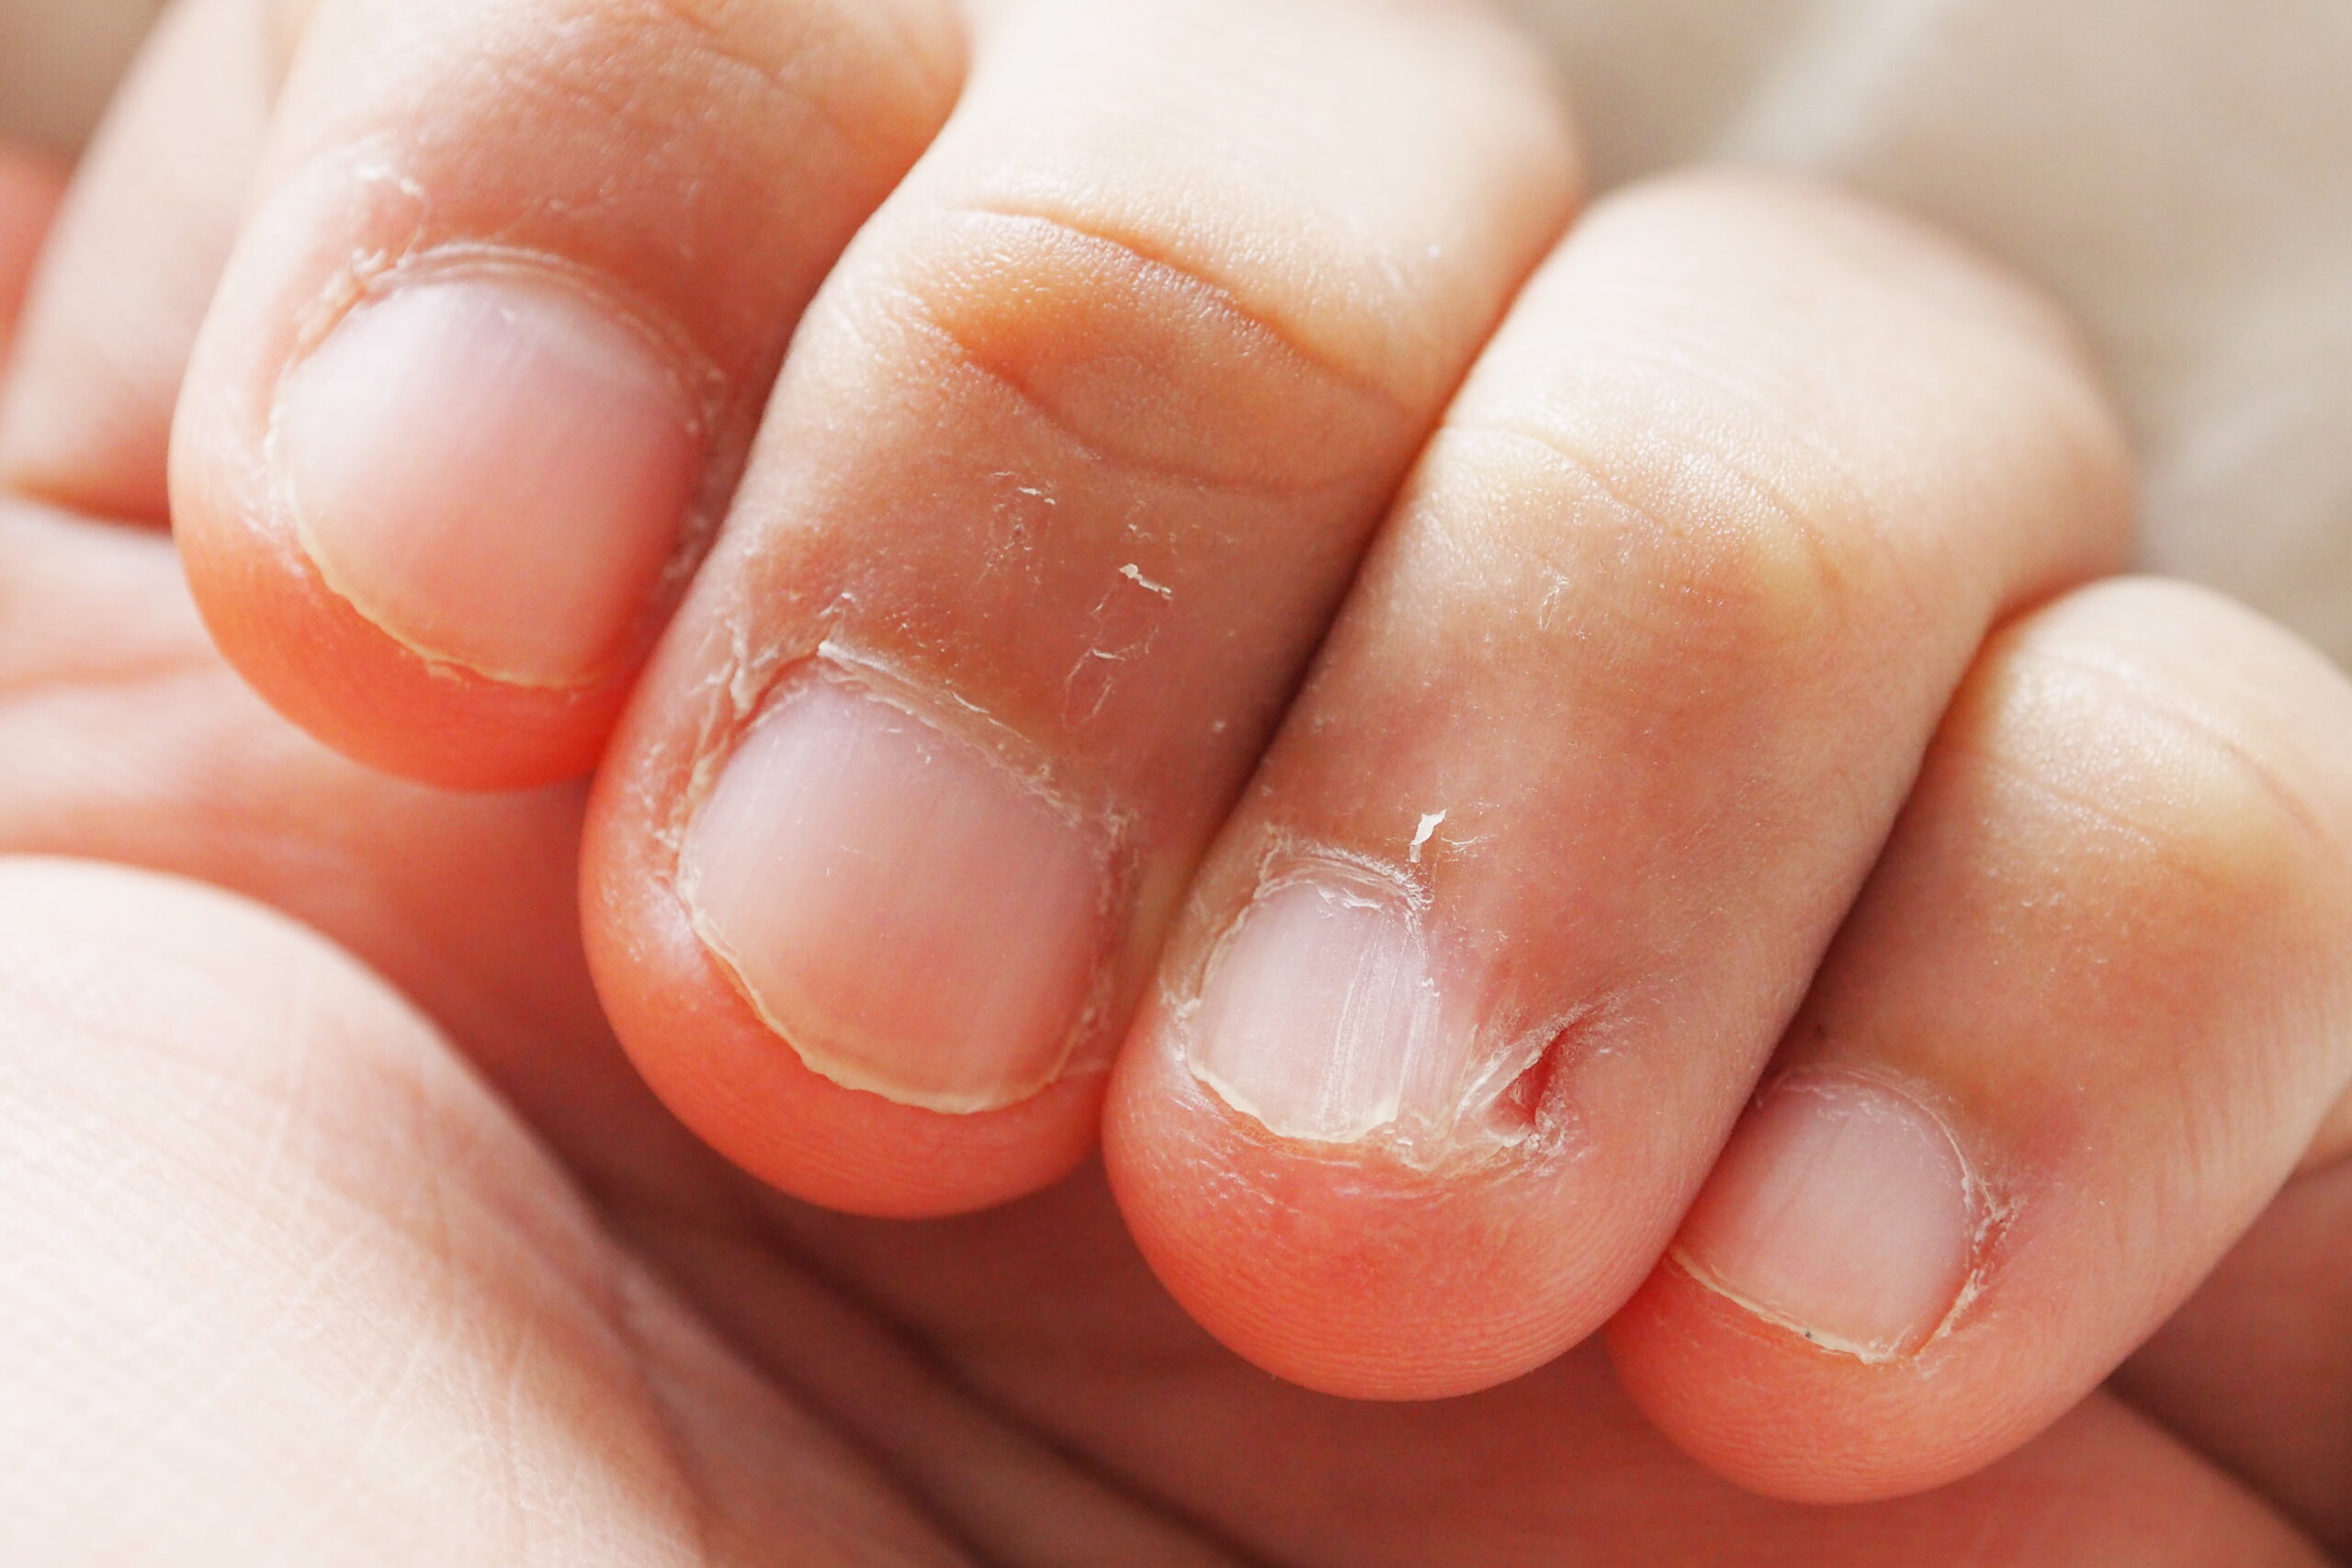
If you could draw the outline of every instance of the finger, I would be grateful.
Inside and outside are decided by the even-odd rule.
[[[2191,1298],[2118,1373],[2112,1383],[2124,1396],[2255,1487],[2341,1557],[2352,1551],[2352,1168],[2338,1140],[2331,1164],[2291,1181]]]
[[[200,604],[225,650],[266,697],[325,740],[387,770],[462,785],[516,785],[584,771],[722,506],[797,313],[852,233],[924,145],[954,96],[960,44],[942,0],[784,0],[767,5],[650,6],[630,0],[322,0],[311,15],[269,137],[251,210],[191,364],[175,436],[175,516]]]
[[[1838,1501],[1929,1487],[1983,1465],[2072,1407],[2174,1310],[2294,1170],[2352,1068],[2352,688],[2318,656],[2227,602],[2175,585],[2132,581],[2088,591],[2033,616],[1991,647],[1940,731],[1905,818],[1790,1033],[1774,1072],[1685,1223],[1673,1255],[1611,1331],[1627,1386],[1670,1436],[1736,1480],[1778,1495]]]
[[[1200,881],[1114,1089],[1107,1150],[1125,1208],[1161,1277],[1212,1331],[1268,1369],[1335,1393],[1400,1398],[1457,1393],[1524,1372],[1596,1328],[1646,1275],[1761,1067],[1893,818],[1939,713],[1991,619],[2112,558],[2125,530],[2120,447],[2094,389],[2051,320],[1984,265],[1891,218],[1807,186],[1716,175],[1649,186],[1595,209],[1529,289],[1449,414],[1301,700]]]
[[[779,1201],[759,1207],[784,1244],[927,1348],[959,1386],[994,1393],[1062,1445],[1136,1481],[1182,1515],[1207,1523],[1252,1562],[1313,1568],[1476,1564],[1479,1568],[1692,1568],[1721,1563],[1744,1568],[2156,1568],[2156,1564],[2316,1568],[2326,1560],[2259,1497],[2143,1416],[2098,1393],[2019,1452],[1951,1487],[1876,1504],[1828,1508],[1764,1499],[1709,1472],[1675,1450],[1627,1401],[1598,1340],[1484,1393],[1435,1402],[1380,1403],[1329,1398],[1270,1378],[1216,1348],[1168,1302],[1134,1250],[1106,1188],[1091,1170],[1029,1201],[953,1221],[879,1225]],[[787,1383],[820,1400],[854,1379],[858,1362],[829,1359],[782,1292],[729,1323]],[[662,1258],[732,1281],[757,1272],[743,1258],[673,1224]],[[847,1421],[882,1452],[896,1454],[904,1436],[852,1414]],[[855,1412],[854,1394],[827,1407]]]
[[[768,1220],[745,1209],[746,1182],[659,1108],[605,1032],[579,954],[572,834],[578,790],[490,795],[437,792],[364,770],[293,732],[209,654],[164,539],[0,505],[0,852],[103,856],[231,888],[311,925],[413,998],[448,1034],[451,1046],[598,1205],[603,1227],[651,1262],[683,1294],[729,1319],[723,1328],[761,1370],[923,1497],[928,1514],[997,1562],[1093,1560],[1187,1566],[1225,1561],[1204,1546],[1178,1550],[1183,1531],[1017,1422],[963,1397],[956,1381],[892,1327],[833,1297],[779,1254]],[[379,1117],[385,1098],[363,1052],[338,1052],[357,1079],[325,1089],[307,1081],[296,1122],[349,1092]],[[0,1561],[87,1562],[66,1552],[28,1553],[0,1521]],[[255,1207],[310,1200],[280,1165]],[[164,1091],[175,1139],[206,1120],[175,1097]],[[775,1481],[735,1434],[725,1445],[765,1491]],[[264,1055],[280,1038],[264,1027],[228,1043]],[[163,949],[152,941],[115,968],[119,983]],[[283,953],[270,949],[260,967],[272,987],[285,982]],[[85,1201],[72,1211],[85,1232],[109,1224]],[[9,1190],[19,1216],[32,1195],[20,1181]],[[8,1032],[6,984],[0,977],[0,1038]],[[0,1281],[0,1317],[17,1318]],[[406,1178],[385,1184],[394,1197],[414,1187]]]
[[[0,370],[5,370],[27,289],[62,191],[62,178],[59,171],[38,156],[0,143]]]
[[[274,72],[263,0],[183,0],[159,23],[82,163],[29,306],[18,358],[0,396],[0,484],[96,516],[162,523],[168,514],[166,464],[171,418],[193,342],[233,237],[240,203],[260,148]]]
[[[995,9],[955,122],[850,254],[802,332],[729,532],[639,694],[598,784],[586,861],[591,944],[604,997],[637,1061],[673,1106],[730,1156],[806,1198],[902,1213],[973,1206],[1023,1191],[1065,1171],[1093,1142],[1102,1076],[1178,893],[1287,694],[1378,513],[1502,303],[1566,217],[1574,172],[1558,107],[1518,39],[1471,8],[1307,0],[1119,6],[1043,0]]]

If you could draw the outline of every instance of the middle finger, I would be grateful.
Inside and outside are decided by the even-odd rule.
[[[1163,1279],[1212,1331],[1267,1368],[1334,1393],[1418,1398],[1483,1387],[1547,1359],[1601,1323],[1646,1274],[1707,1168],[1888,831],[1938,717],[1993,620],[2114,560],[2127,535],[2122,443],[2064,332],[2017,288],[1934,237],[1842,197],[1776,182],[1716,176],[1668,181],[1598,208],[1536,278],[1453,407],[1266,763],[1204,872],[1114,1089],[1107,1151],[1127,1214]]]

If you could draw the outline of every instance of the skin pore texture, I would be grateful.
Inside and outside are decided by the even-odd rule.
[[[1464,8],[1003,6],[966,33],[918,6],[650,11],[326,4],[305,30],[187,385],[173,503],[203,615],[275,701],[361,759],[461,784],[597,777],[472,796],[386,777],[272,717],[210,650],[160,536],[11,499],[0,651],[0,1033],[29,1330],[0,1352],[22,1495],[0,1540],[30,1560],[312,1558],[356,1541],[389,1560],[1216,1563],[1645,1562],[2316,1563],[2346,1540],[2344,1454],[2307,1436],[2345,1388],[2340,1225],[2352,695],[2325,661],[2241,608],[2177,585],[2117,580],[2131,489],[2116,426],[2064,324],[1979,257],[1828,190],[1728,174],[1653,182],[1577,215],[1574,150],[1521,46]],[[9,406],[26,408],[105,296],[62,262],[39,283]],[[7,424],[14,471],[103,494],[102,449]],[[1315,161],[1329,124],[1388,139],[1376,190]],[[706,106],[713,138],[645,141],[668,96]],[[103,162],[56,254],[86,254],[108,206]],[[235,890],[68,862],[122,860]]]

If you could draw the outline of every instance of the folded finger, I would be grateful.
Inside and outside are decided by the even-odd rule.
[[[2177,1306],[2297,1168],[2352,1069],[2352,685],[2315,653],[2229,602],[2175,584],[2131,581],[2085,591],[2030,617],[1991,644],[1939,733],[1905,814],[1755,1101],[1686,1221],[1671,1258],[1611,1328],[1626,1382],[1654,1418],[1700,1458],[1756,1488],[1820,1501],[1885,1495],[1949,1481],[2010,1449],[2077,1402]]]

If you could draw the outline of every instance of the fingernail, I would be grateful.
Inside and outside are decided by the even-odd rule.
[[[1085,825],[985,750],[867,692],[826,677],[798,680],[746,736],[691,823],[682,847],[681,888],[704,942],[730,968],[762,1016],[814,1071],[840,1084],[943,1112],[969,1112],[1016,1104],[1057,1077],[1090,1001],[1105,945],[1106,835]]]
[[[385,633],[426,657],[517,685],[560,687],[591,679],[623,651],[678,542],[701,478],[700,417],[684,385],[653,341],[587,295],[556,281],[506,273],[413,281],[353,310],[288,378],[276,416],[272,455],[302,544],[327,583]]]
[[[1192,1026],[1189,1058],[1194,1073],[1229,1104],[1281,1136],[1327,1143],[1351,1143],[1429,1111],[1446,1091],[1452,1076],[1442,1059],[1436,994],[1426,948],[1401,893],[1337,868],[1320,868],[1272,884],[1258,896],[1213,960]]]
[[[1875,1361],[1916,1350],[1946,1321],[1966,1284],[1975,1243],[1978,1207],[1962,1156],[1942,1124],[1909,1097],[1858,1079],[1808,1077],[1783,1081],[1750,1111],[1737,1129],[1685,1224],[1676,1250],[1696,1279],[1820,1346]]]

